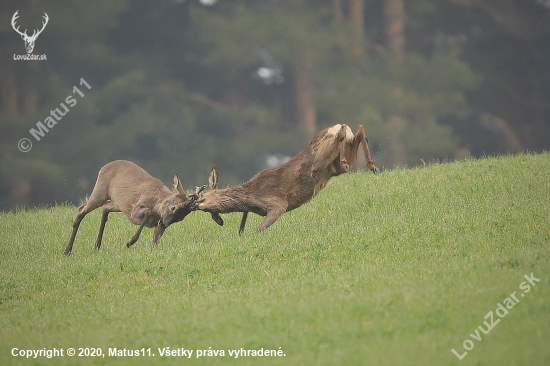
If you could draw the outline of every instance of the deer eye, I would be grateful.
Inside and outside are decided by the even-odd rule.
[[[170,210],[173,211],[176,209],[176,206],[171,206]]]

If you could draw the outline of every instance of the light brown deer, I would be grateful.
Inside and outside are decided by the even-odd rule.
[[[156,245],[168,226],[185,218],[194,209],[194,201],[198,198],[200,193],[207,186],[195,187],[195,193],[188,198],[176,173],[174,177],[172,192],[158,179],[153,177],[139,166],[129,161],[117,160],[107,164],[100,169],[96,183],[88,202],[80,207],[73,225],[73,231],[64,253],[66,255],[70,255],[79,225],[85,215],[97,208],[103,206],[103,212],[99,232],[95,245],[95,249],[100,249],[104,228],[110,212],[123,212],[133,224],[140,226],[127,243],[128,248],[139,239],[143,227],[155,228],[152,242]]]
[[[337,124],[319,132],[305,149],[289,161],[279,166],[266,169],[241,186],[217,190],[218,175],[217,170],[213,168],[209,178],[209,190],[195,202],[196,207],[202,211],[209,212],[216,223],[223,226],[223,220],[219,214],[234,212],[243,212],[239,234],[244,232],[248,212],[252,212],[265,217],[257,229],[258,233],[272,225],[282,214],[298,207],[311,200],[327,184],[331,177],[348,172],[356,162],[359,145],[362,145],[368,167],[375,175],[378,171],[371,157],[363,127],[359,126],[354,136],[349,126]]]

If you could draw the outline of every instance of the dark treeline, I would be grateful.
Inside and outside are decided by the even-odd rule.
[[[167,184],[177,171],[186,189],[204,183],[213,164],[224,178],[222,186],[243,182],[268,165],[276,165],[303,149],[316,131],[339,122],[349,124],[353,130],[363,123],[378,167],[414,166],[423,162],[523,151],[542,151],[550,147],[550,0],[230,0],[200,0],[10,1],[0,3],[0,209],[67,202],[77,203],[91,193],[100,166],[118,158],[134,161]],[[48,22],[37,38],[32,54],[47,56],[46,60],[29,61],[18,59],[27,54],[24,41],[11,25],[17,10],[16,27],[30,35],[42,27],[47,12]],[[32,149],[23,151],[31,141]]]

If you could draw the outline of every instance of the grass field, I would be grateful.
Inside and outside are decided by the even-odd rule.
[[[0,214],[0,365],[168,365],[173,364],[216,365],[550,365],[550,154],[523,155],[430,165],[416,169],[387,171],[377,176],[357,172],[336,178],[311,202],[283,216],[262,235],[254,232],[262,218],[251,214],[245,235],[237,236],[240,214],[224,215],[226,226],[220,227],[201,211],[168,228],[157,248],[151,242],[152,230],[144,230],[141,239],[129,250],[124,244],[136,229],[122,214],[110,214],[100,252],[92,250],[100,220],[100,209],[91,213],[82,222],[71,257],[63,256],[77,207],[66,206]],[[27,359],[11,355],[22,350],[48,350],[63,349],[64,357]],[[229,350],[281,350],[282,356],[229,356]],[[109,349],[138,350],[146,356],[109,356]],[[160,356],[160,350],[193,349],[192,356]],[[78,357],[78,353],[98,353],[98,347],[104,356]],[[224,351],[225,356],[207,356],[214,351]],[[68,348],[75,348],[77,356],[67,356]]]

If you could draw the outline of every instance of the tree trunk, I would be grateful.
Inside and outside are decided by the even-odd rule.
[[[363,53],[364,43],[364,0],[350,0],[350,18],[353,28],[353,53],[358,55]]]
[[[388,45],[389,57],[389,67],[396,69],[402,67],[405,55],[404,49],[405,37],[404,31],[405,11],[405,0],[385,0],[386,33]],[[399,113],[395,112],[390,116],[388,123],[391,134],[389,148],[394,166],[399,167],[403,167],[406,163],[406,147],[403,141],[403,121]],[[397,82],[392,93],[395,98],[399,98],[403,94],[403,89],[401,84]]]
[[[2,62],[0,59],[0,66],[2,70],[0,77],[0,112],[4,112],[13,115],[17,115],[19,111],[17,79],[16,78],[16,72],[13,61]],[[5,53],[9,55],[9,51]]]
[[[344,16],[342,4],[342,0],[332,0],[332,2],[334,17],[335,21],[339,23],[342,23],[344,19]]]
[[[311,76],[311,68],[310,61],[305,53],[297,47],[293,47],[292,52],[292,64],[294,80],[294,89],[296,105],[298,117],[298,128],[307,132],[308,133],[313,134],[317,131],[316,110],[313,98],[313,84]]]

